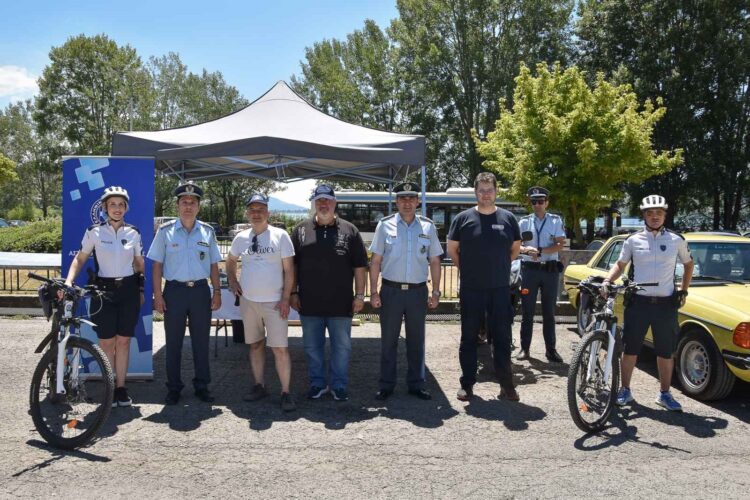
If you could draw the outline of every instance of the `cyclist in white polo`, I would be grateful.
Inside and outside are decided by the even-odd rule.
[[[672,356],[674,352],[679,331],[677,311],[684,303],[691,280],[694,264],[686,242],[683,236],[665,228],[664,224],[668,205],[661,195],[650,195],[642,199],[640,207],[646,227],[625,240],[620,256],[604,281],[605,285],[619,277],[631,261],[630,276],[637,283],[658,283],[657,287],[646,287],[631,298],[625,309],[623,329],[624,351],[621,364],[622,386],[618,393],[617,404],[623,406],[634,400],[630,387],[632,374],[646,334],[650,326],[652,331],[661,389],[656,399],[657,404],[671,411],[681,411],[682,407],[673,397],[670,390],[674,362]],[[679,290],[674,286],[675,270],[677,259],[684,265],[684,272]],[[606,286],[601,289],[606,296]]]
[[[96,300],[92,301],[91,309],[94,313],[90,319],[97,325],[94,329],[99,339],[99,344],[106,355],[115,373],[117,383],[112,406],[130,406],[132,402],[125,387],[131,339],[134,335],[141,305],[144,301],[143,286],[144,259],[140,232],[135,226],[125,223],[124,216],[128,210],[129,194],[123,187],[111,186],[105,189],[100,201],[107,215],[107,221],[88,228],[84,234],[79,252],[71,264],[66,280],[66,285],[71,286],[89,257],[93,254],[97,286],[105,292],[99,305]]]

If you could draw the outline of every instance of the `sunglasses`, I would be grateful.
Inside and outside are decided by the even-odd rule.
[[[544,199],[532,199],[531,202],[532,205],[543,205],[548,200]]]
[[[253,253],[257,253],[258,247],[258,240],[257,235],[254,235],[252,239],[252,244],[250,248]]]

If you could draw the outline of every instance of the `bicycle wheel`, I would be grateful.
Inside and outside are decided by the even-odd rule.
[[[607,330],[595,330],[586,335],[581,341],[570,365],[568,377],[568,404],[570,413],[577,427],[588,433],[595,432],[603,429],[615,405],[619,380],[619,354],[615,351],[609,376],[605,380],[605,369],[609,336]]]
[[[47,442],[56,447],[66,449],[72,449],[83,446],[93,439],[110,414],[113,397],[114,377],[108,360],[99,346],[79,337],[72,337],[68,340],[63,384],[67,394],[57,394],[56,389],[56,376],[57,354],[56,348],[49,349],[42,357],[33,374],[30,393],[30,411],[36,429]],[[95,372],[97,366],[102,377],[88,377],[89,372]],[[75,364],[79,369],[73,370]]]

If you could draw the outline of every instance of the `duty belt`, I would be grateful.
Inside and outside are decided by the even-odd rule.
[[[542,262],[528,261],[522,261],[522,267],[541,270],[549,272],[560,272],[560,263],[557,261],[546,261]]]
[[[382,279],[382,284],[389,287],[400,288],[401,290],[405,290],[418,288],[426,286],[426,282],[416,283],[405,283],[397,282],[385,279]]]
[[[639,295],[635,294],[633,298],[636,303],[659,304],[666,304],[670,305],[675,303],[675,299],[673,295],[667,296],[653,296]]]
[[[193,288],[194,287],[200,287],[205,286],[209,283],[207,279],[199,279],[201,280],[190,281],[186,281],[168,280],[166,284],[170,284],[174,286]]]
[[[129,276],[117,278],[101,277],[97,277],[95,281],[98,286],[105,288],[118,288],[123,285],[135,279],[137,275],[134,274]]]

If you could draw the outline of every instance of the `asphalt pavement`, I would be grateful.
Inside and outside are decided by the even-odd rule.
[[[316,402],[303,399],[307,383],[300,327],[290,328],[293,382],[299,410],[287,415],[279,409],[279,385],[269,353],[266,374],[271,397],[255,403],[244,403],[241,396],[251,388],[246,346],[219,342],[218,357],[211,357],[215,404],[202,404],[186,388],[180,406],[164,407],[164,324],[154,323],[155,381],[129,384],[135,406],[114,409],[98,440],[84,449],[67,453],[48,447],[35,431],[28,410],[28,387],[39,356],[33,352],[49,325],[42,319],[0,319],[0,498],[78,497],[181,498],[207,497],[316,498],[519,498],[626,497],[747,498],[750,481],[750,385],[740,383],[726,400],[713,403],[697,402],[674,390],[686,412],[679,414],[664,411],[653,402],[658,389],[655,358],[648,355],[640,362],[632,384],[637,403],[616,413],[609,428],[597,435],[586,436],[575,427],[566,408],[566,377],[575,335],[566,324],[557,326],[558,348],[567,363],[550,365],[545,358],[540,324],[536,324],[531,360],[514,363],[521,403],[498,400],[499,388],[493,377],[488,346],[480,346],[481,365],[475,399],[467,404],[457,400],[459,327],[456,323],[430,323],[427,332],[427,387],[434,400],[425,402],[406,394],[404,354],[399,367],[400,386],[387,402],[374,401],[379,371],[379,325],[373,322],[354,328],[349,402],[335,402],[328,396]],[[191,342],[184,342],[184,380],[192,379]]]

